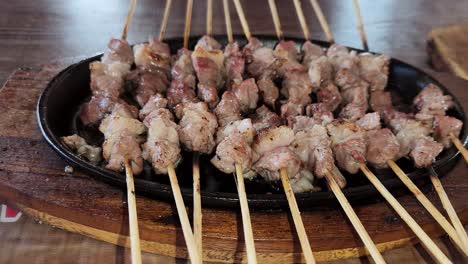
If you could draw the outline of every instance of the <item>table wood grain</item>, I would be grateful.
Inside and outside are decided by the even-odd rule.
[[[110,36],[119,36],[127,10],[128,0],[78,0],[70,1],[48,0],[17,0],[15,1],[1,1],[0,9],[0,83],[4,82],[14,69],[19,67],[40,65],[52,61],[73,61],[103,51]],[[426,35],[432,27],[468,22],[468,1],[441,1],[422,0],[404,1],[382,0],[377,1],[361,0],[360,4],[370,49],[377,52],[382,52],[422,68],[426,68],[427,56],[425,50]],[[129,263],[129,250],[40,224],[29,218],[23,216],[18,223],[0,224],[0,263]],[[319,0],[337,42],[356,47],[361,47],[351,1],[333,0]],[[129,42],[136,43],[144,41],[149,34],[158,34],[165,1],[139,0],[129,35]],[[243,0],[243,3],[253,34],[275,34],[266,1]],[[277,1],[284,33],[291,36],[301,36],[299,24],[291,1]],[[410,263],[428,263],[430,258],[419,247],[411,247],[386,253],[385,257],[391,264],[401,260]],[[183,31],[184,9],[185,1],[174,0],[166,37],[181,36]],[[203,35],[205,28],[205,1],[195,0],[192,28],[192,35]],[[325,39],[308,1],[303,0],[303,5],[313,39]],[[221,1],[214,1],[214,34],[225,34]],[[175,260],[151,254],[144,254],[144,262],[152,262],[171,263]],[[240,24],[231,6],[234,32],[241,33]],[[352,259],[345,263],[356,263],[367,262],[367,259]],[[459,96],[466,98],[466,93],[460,92]]]

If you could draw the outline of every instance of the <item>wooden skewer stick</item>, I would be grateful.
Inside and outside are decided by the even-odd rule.
[[[243,9],[241,5],[240,0],[234,0],[235,7],[241,23],[244,33],[248,41],[251,37],[251,33],[245,16]]]
[[[360,33],[361,38],[364,50],[368,51],[369,50],[368,46],[367,39],[364,28],[362,18],[360,11],[358,0],[353,0],[353,3],[355,15],[357,19],[358,28]]]
[[[466,256],[468,247],[468,237],[463,225],[460,220],[442,185],[440,180],[436,172],[432,166],[429,170],[430,172],[430,178],[433,185],[451,221],[454,226],[459,238],[461,241]]]
[[[300,0],[293,0],[294,4],[299,21],[304,35],[305,40],[309,40],[310,38],[310,32],[307,25],[304,14],[301,4]]]
[[[399,215],[402,219],[410,228],[415,234],[433,257],[440,263],[452,263],[432,240],[417,223],[403,207],[395,198],[385,187],[379,180],[369,169],[363,162],[359,165],[361,170],[369,180],[379,192]]]
[[[181,224],[189,255],[191,263],[201,264],[202,262],[201,257],[198,252],[198,249],[194,237],[187,213],[186,208],[182,196],[173,164],[171,164],[167,167],[171,186],[175,201],[177,210]]]
[[[212,14],[213,1],[211,0],[207,0],[207,4],[206,25],[206,34],[209,36],[213,35],[212,34],[212,24],[213,12]]]
[[[282,183],[289,206],[293,219],[294,223],[304,256],[306,263],[316,263],[305,229],[300,213],[295,197],[294,192],[293,192],[285,167],[280,170],[281,179]]]
[[[198,252],[201,258],[202,256],[202,218],[201,193],[200,180],[199,157],[199,153],[194,153],[193,156],[193,226],[194,236],[196,243],[198,247]]]
[[[273,21],[275,28],[276,34],[278,39],[282,39],[283,37],[283,33],[281,29],[281,25],[280,21],[279,16],[276,5],[275,0],[268,0],[269,5],[271,14],[273,19]]]
[[[450,237],[457,246],[460,249],[466,254],[467,245],[463,245],[460,240],[455,229],[431,202],[420,190],[413,182],[401,169],[394,161],[390,160],[386,162],[394,172],[411,192],[415,195],[416,198],[431,215],[439,224]]]
[[[159,41],[163,41],[167,26],[170,10],[172,4],[172,0],[167,0],[166,3],[162,21],[160,29],[159,37]]]
[[[233,43],[233,37],[231,21],[230,13],[229,8],[229,4],[228,0],[223,0],[223,7],[225,19],[226,29],[228,40],[229,43]]]
[[[236,172],[236,179],[238,192],[241,208],[242,219],[246,246],[248,264],[257,263],[256,255],[256,251],[254,243],[253,232],[252,230],[250,214],[248,204],[244,183],[243,170],[240,164],[235,164]]]
[[[328,24],[323,13],[321,8],[317,1],[318,0],[310,0],[312,6],[322,28],[327,38],[327,39],[330,43],[334,43],[334,39]]]
[[[136,205],[136,198],[134,184],[133,172],[128,159],[125,159],[124,162],[126,173],[127,195],[127,202],[129,218],[130,245],[131,247],[131,259],[133,264],[141,264],[141,253],[139,233],[137,212]]]
[[[364,244],[368,250],[375,263],[386,263],[381,254],[367,232],[365,228],[356,214],[354,210],[345,196],[341,190],[341,189],[335,180],[332,174],[327,170],[325,176],[325,177],[330,188],[333,192],[335,196],[351,222]]]
[[[463,145],[459,138],[457,137],[452,133],[449,134],[450,138],[455,146],[460,152],[463,156],[465,160],[465,162],[468,162],[468,152],[466,148]]]
[[[193,5],[193,0],[189,0],[187,1],[186,12],[185,22],[184,39],[184,48],[188,48],[189,37],[190,35],[191,21]]]
[[[126,19],[122,34],[121,39],[126,41],[127,35],[129,28],[134,12],[136,4],[136,0],[130,0],[130,5],[128,13]]]

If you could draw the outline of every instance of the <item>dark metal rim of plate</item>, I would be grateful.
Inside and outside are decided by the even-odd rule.
[[[62,144],[59,139],[66,134],[61,134],[57,124],[52,123],[50,117],[56,104],[64,101],[72,90],[67,91],[68,87],[64,87],[64,82],[74,78],[78,67],[88,66],[90,62],[98,60],[102,54],[85,60],[70,66],[55,76],[42,93],[37,104],[37,117],[40,130],[47,142],[58,154],[69,162],[98,179],[122,188],[126,187],[124,174],[113,172],[83,160],[73,153]],[[388,89],[402,90],[402,97],[409,102],[427,83],[434,83],[443,89],[446,94],[451,94],[447,88],[424,72],[404,62],[392,58],[391,63]],[[143,179],[135,178],[135,186],[137,193],[156,198],[173,201],[170,185]],[[279,209],[288,207],[286,197],[280,192],[271,194],[264,194],[248,193],[249,204],[252,208],[263,209]],[[203,205],[213,207],[238,207],[238,196],[236,192],[203,191],[203,188],[201,193]],[[318,192],[296,194],[297,202],[301,208],[312,208],[325,205],[336,205],[334,195],[329,191],[325,190]],[[358,186],[347,186],[342,190],[348,199],[361,203],[375,202],[380,195],[367,180],[366,183]],[[459,152],[452,148],[441,153],[433,166],[436,171],[442,175],[448,172],[455,164]],[[389,169],[375,171],[386,187],[390,189],[404,189],[403,184]],[[408,176],[419,184],[426,183],[429,169],[414,169],[406,170]],[[464,111],[455,97],[455,108],[448,113],[465,122]],[[175,53],[181,47],[183,42],[182,38],[166,39],[171,48],[171,52]],[[181,186],[181,190],[185,201],[190,205],[193,197],[193,189]],[[277,41],[275,37],[269,36],[257,36],[266,46],[273,47]],[[179,179],[183,177],[192,178],[192,170],[178,172]],[[468,142],[466,125],[464,125],[461,135],[465,146]],[[361,175],[345,175],[349,183],[358,178],[365,178]],[[331,45],[327,42],[314,40],[313,43],[326,47]],[[214,37],[223,44],[227,43],[226,37],[221,36]],[[190,47],[194,46],[199,36],[190,38]],[[294,41],[299,45],[305,41],[297,38],[285,38]],[[241,46],[247,42],[240,36],[236,36]],[[89,81],[87,86],[82,88],[89,91]],[[365,52],[358,49],[350,48],[359,52]],[[89,79],[88,75],[81,78]],[[185,158],[191,161],[191,156]],[[79,109],[75,107],[75,113]]]

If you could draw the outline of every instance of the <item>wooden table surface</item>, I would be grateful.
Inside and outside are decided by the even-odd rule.
[[[127,10],[128,1],[118,0],[79,0],[69,1],[47,0],[17,0],[0,2],[0,82],[3,83],[14,69],[24,66],[33,66],[52,61],[73,61],[103,51],[110,36],[119,36]],[[426,36],[432,27],[468,22],[468,1],[438,1],[422,0],[404,1],[382,0],[378,1],[366,0],[360,2],[363,19],[371,50],[388,54],[422,68],[427,68],[425,46]],[[0,223],[0,263],[129,263],[129,250],[40,224],[23,215],[17,223]],[[356,47],[361,47],[351,1],[321,0],[321,4],[337,42]],[[157,35],[165,1],[139,0],[129,35],[129,42],[134,43],[145,41],[149,34]],[[243,3],[253,34],[274,34],[273,26],[266,1],[243,0]],[[385,253],[385,257],[389,262],[404,261],[411,263],[425,263],[430,261],[424,250],[417,246],[400,249]],[[283,28],[285,35],[301,36],[300,28],[291,1],[277,1]],[[185,8],[185,1],[174,0],[166,37],[182,36]],[[204,34],[205,28],[205,0],[195,0],[192,28],[192,35]],[[325,39],[311,8],[308,0],[302,0],[313,39]],[[221,6],[221,1],[214,1],[214,34],[225,34],[225,29]],[[144,253],[144,262],[172,263],[173,259]],[[231,14],[235,33],[241,33],[239,22],[231,4]],[[336,262],[339,263],[352,263],[367,262],[367,258]]]

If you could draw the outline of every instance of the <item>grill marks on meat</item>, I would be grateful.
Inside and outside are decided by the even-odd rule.
[[[134,50],[135,62],[137,69],[129,76],[129,80],[135,88],[134,93],[134,97],[140,106],[144,106],[150,97],[158,93],[164,94],[166,91],[170,83],[169,79],[171,68],[171,60],[170,49],[168,45],[154,38],[150,38],[149,44],[143,44],[135,45],[133,49]]]
[[[213,150],[215,146],[215,141],[214,137],[218,124],[215,114],[209,112],[207,104],[203,102],[197,103],[186,103],[186,104],[182,111],[182,116],[179,122],[179,126],[178,131],[180,140],[185,148],[189,151],[198,152],[206,154],[210,154]]]
[[[181,159],[179,143],[178,126],[173,120],[173,116],[168,109],[160,108],[153,111],[145,118],[144,123],[148,128],[148,135],[146,143],[143,144],[143,157],[151,163],[153,168],[157,174],[167,174],[167,168],[171,163],[176,167]]]
[[[257,108],[254,114],[250,115],[250,117],[253,123],[253,125],[257,133],[259,133],[264,130],[272,128],[276,128],[282,124],[282,120],[281,119],[276,113],[272,112],[269,108],[264,105],[260,106],[262,107]]]

